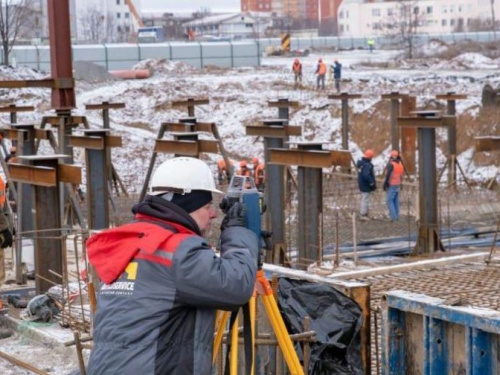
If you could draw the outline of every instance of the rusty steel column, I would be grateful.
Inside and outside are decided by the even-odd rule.
[[[390,113],[391,135],[391,145],[392,149],[400,151],[400,140],[399,129],[397,125],[397,120],[400,115],[400,99],[406,97],[398,92],[392,92],[389,94],[383,94],[381,99],[389,99],[391,104]]]
[[[104,229],[109,228],[109,204],[108,206],[109,197],[108,182],[107,153],[108,147],[100,149],[87,148],[85,151],[86,165],[87,186],[88,222],[89,229]],[[87,137],[97,137],[105,139],[110,130],[92,130],[84,132]]]
[[[50,281],[56,284],[60,284],[63,281],[48,270],[53,271],[62,276],[63,272],[63,254],[61,223],[59,189],[55,186],[42,186],[34,185],[35,211],[35,225],[36,229],[39,233],[36,238],[35,245],[35,265],[36,273],[43,278],[36,276],[36,290],[37,294],[45,293],[53,285]],[[57,175],[60,156],[54,155],[55,156],[39,157],[31,162],[34,167],[47,167],[55,169]]]
[[[73,77],[72,51],[71,40],[69,0],[47,0],[48,8],[50,49],[51,65],[51,74],[56,84],[52,89],[52,108],[58,110],[70,110],[76,107]]]
[[[305,263],[309,264],[319,260],[320,248],[320,243],[319,228],[322,228],[322,223],[320,219],[322,212],[323,205],[322,184],[322,168],[315,168],[298,166],[298,241],[299,265],[303,266]],[[303,151],[318,150],[322,150],[322,143],[308,142],[306,143],[298,143],[298,149]]]
[[[417,130],[414,128],[406,127],[401,130],[401,151],[402,159],[404,163],[405,169],[407,173],[411,175],[416,173],[416,166],[415,162],[416,156],[416,140]],[[401,116],[408,117],[411,112],[415,111],[416,107],[416,97],[406,96],[402,99]]]
[[[33,189],[29,184],[18,182],[17,184],[18,200],[17,208],[21,215],[20,219],[21,223],[20,228],[22,232],[29,232],[34,230],[33,203]],[[36,154],[35,145],[36,132],[35,125],[27,124],[22,124],[20,125],[11,125],[14,129],[22,131],[27,134],[22,144],[18,144],[18,156],[32,156]],[[33,237],[33,233],[25,235],[28,237]]]
[[[456,163],[457,149],[456,122],[454,123],[450,123],[448,129],[448,153],[447,157],[448,163],[448,184],[455,186],[454,182],[456,181],[457,171],[457,161]],[[453,92],[449,92],[444,95],[436,95],[436,99],[441,100],[447,100],[447,116],[456,116],[456,100],[465,99],[468,97],[462,94],[456,94]]]

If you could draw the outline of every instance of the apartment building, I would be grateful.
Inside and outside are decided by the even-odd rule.
[[[270,0],[241,0],[241,11],[244,12],[271,12],[272,10],[272,1]]]
[[[487,22],[491,20],[491,5],[490,0],[448,0],[444,1],[432,0],[385,1],[344,0],[338,9],[338,35],[343,36],[349,36],[356,37],[386,35],[403,22],[415,24],[417,33],[447,33],[465,31],[471,31],[472,27],[477,27],[478,22]],[[500,2],[495,2],[495,14],[500,15]]]

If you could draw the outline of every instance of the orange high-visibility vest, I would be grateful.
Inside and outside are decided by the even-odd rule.
[[[6,186],[4,181],[2,177],[0,177],[0,206],[3,208],[6,202]]]
[[[254,169],[254,178],[256,185],[258,185],[265,181],[265,176],[264,171],[265,167],[264,163],[259,163]]]
[[[391,161],[393,168],[392,172],[389,179],[389,185],[393,186],[396,185],[401,185],[402,177],[402,176],[404,172],[404,168],[402,164],[395,161]]]
[[[320,62],[322,63],[319,63],[319,67],[318,74],[321,75],[325,75],[326,73],[326,64],[324,62]]]
[[[302,67],[301,68],[301,64],[300,62],[298,63],[294,63],[293,66],[293,71],[297,73],[300,72]]]
[[[251,177],[252,177],[252,173],[251,170],[245,167],[242,167],[238,172],[238,176]]]

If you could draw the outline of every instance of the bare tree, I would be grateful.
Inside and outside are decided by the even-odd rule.
[[[384,34],[392,39],[397,43],[404,47],[409,58],[413,58],[417,39],[417,35],[419,31],[419,27],[424,25],[426,18],[426,13],[419,6],[419,0],[400,0],[397,4],[395,9],[392,9],[392,13],[388,18],[386,23],[378,25],[380,29],[383,30]]]
[[[491,5],[492,23],[493,32],[494,36],[494,40],[496,40],[496,20],[495,15],[494,0],[491,0]]]
[[[115,34],[115,24],[113,16],[109,13],[105,16],[95,5],[90,7],[79,17],[79,26],[83,33],[83,39],[90,42],[95,42],[99,43],[113,41]]]
[[[31,23],[32,7],[35,3],[30,0],[0,0],[0,37],[2,46],[3,60],[4,65],[9,65],[9,56],[22,29]]]

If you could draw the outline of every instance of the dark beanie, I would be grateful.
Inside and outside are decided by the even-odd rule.
[[[186,194],[180,194],[174,193],[171,199],[168,199],[169,193],[162,195],[162,197],[168,200],[177,205],[189,213],[193,212],[206,205],[212,201],[212,194],[210,191],[200,190],[194,190],[190,193]]]

